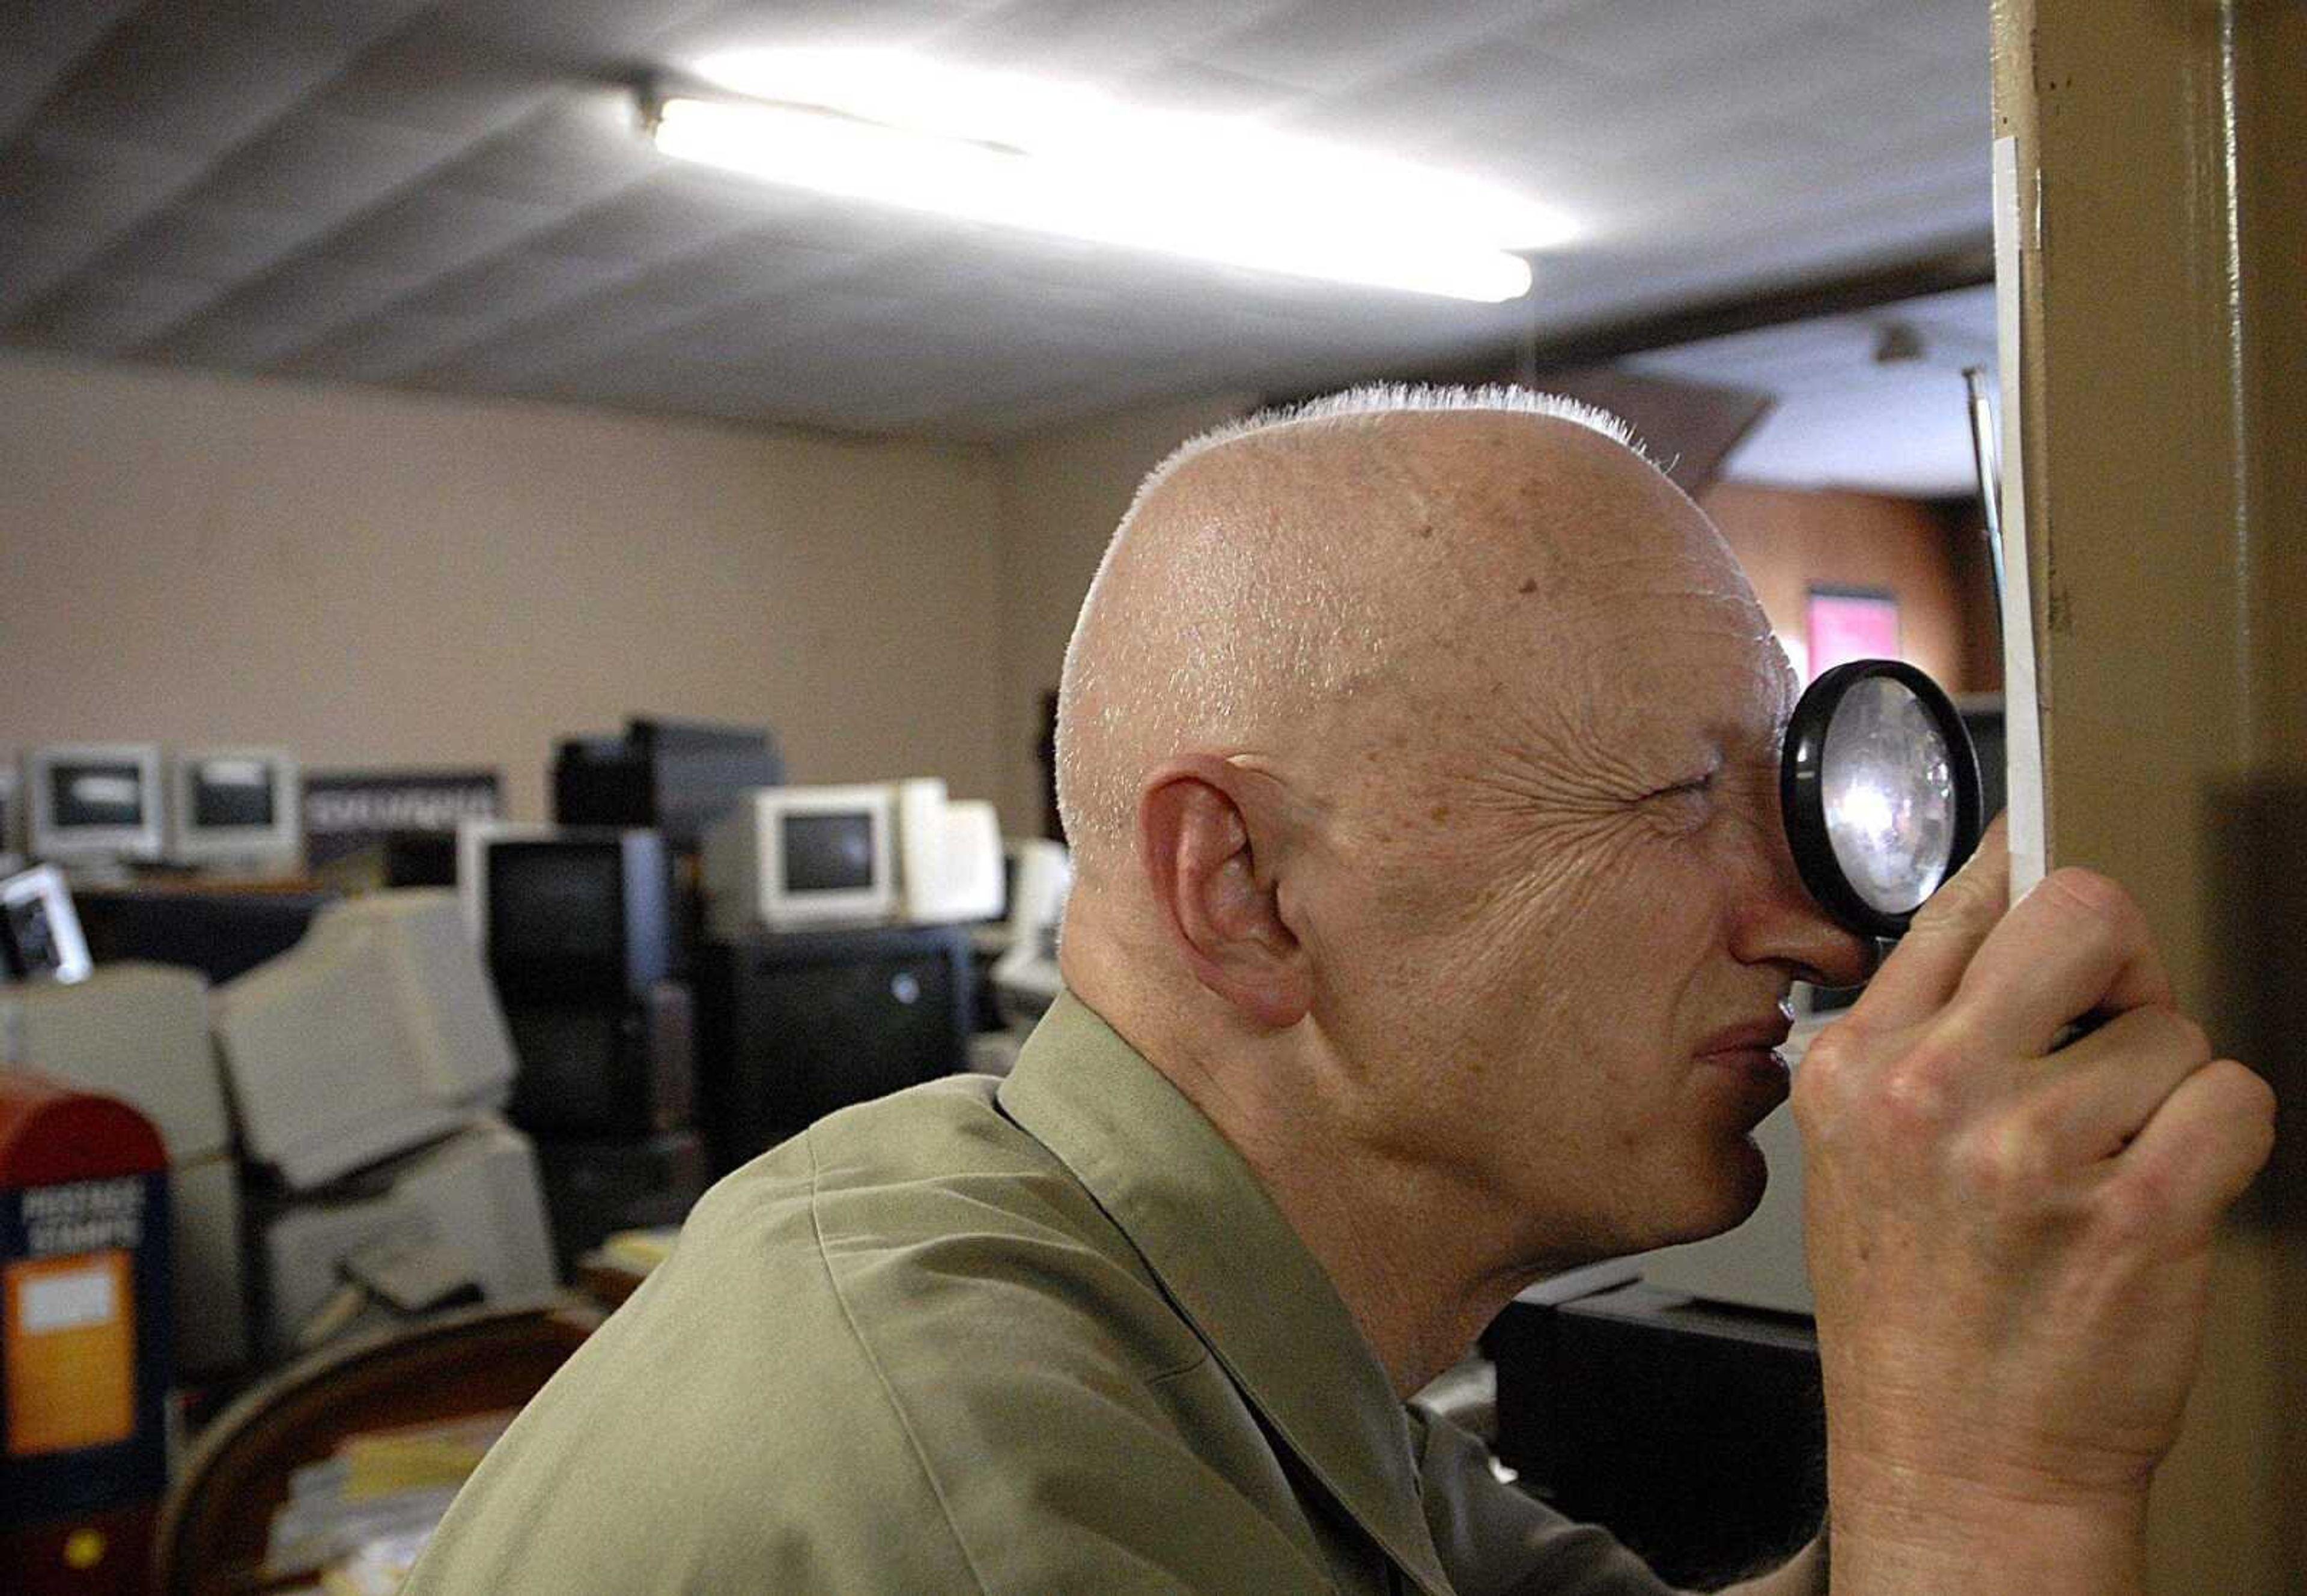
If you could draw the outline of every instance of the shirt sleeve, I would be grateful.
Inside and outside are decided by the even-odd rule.
[[[1478,1438],[1448,1420],[1412,1405],[1409,1410],[1420,1450],[1420,1488],[1427,1518],[1441,1563],[1459,1596],[1675,1596],[1674,1588],[1661,1582],[1645,1563],[1600,1527],[1574,1523],[1495,1476],[1488,1450]]]

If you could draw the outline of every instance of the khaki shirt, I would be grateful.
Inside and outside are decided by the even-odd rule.
[[[673,1255],[526,1409],[460,1496],[405,1592],[628,1595],[653,1592],[1388,1593],[1653,1596],[1666,1588],[1604,1532],[1574,1526],[1493,1479],[1478,1442],[1402,1406],[1329,1280],[1231,1147],[1174,1087],[1084,1005],[1062,997],[1005,1081],[955,1077],[833,1115],[717,1184],[697,1206]]]

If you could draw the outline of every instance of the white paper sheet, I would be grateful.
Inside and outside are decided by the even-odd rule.
[[[2022,212],[2015,138],[1996,139],[1993,148],[1993,192],[1999,383],[2002,417],[1999,498],[2005,578],[2002,597],[2011,900],[2015,901],[2042,879],[2046,864],[2046,822],[2022,443],[2020,315],[2022,271],[2034,218]]]

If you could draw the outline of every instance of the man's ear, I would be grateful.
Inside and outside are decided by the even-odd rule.
[[[1280,912],[1274,852],[1276,819],[1262,801],[1264,778],[1209,755],[1188,755],[1162,766],[1141,790],[1138,814],[1140,848],[1151,896],[1176,949],[1202,984],[1260,1025],[1277,1031],[1297,1024],[1311,1007],[1311,982],[1304,948]]]

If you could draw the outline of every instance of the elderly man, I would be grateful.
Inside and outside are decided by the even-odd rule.
[[[673,1257],[526,1412],[450,1514],[413,1591],[1648,1592],[1662,1588],[1624,1549],[1496,1483],[1469,1437],[1403,1404],[1527,1283],[1562,1266],[1721,1231],[1751,1211],[1765,1176],[1749,1130],[1786,1095],[1781,1002],[1794,979],[1857,980],[1866,951],[1805,897],[1781,833],[1773,776],[1793,683],[1758,606],[1713,528],[1603,417],[1512,393],[1373,392],[1262,419],[1187,447],[1148,482],[1106,555],[1068,652],[1060,710],[1060,786],[1079,871],[1061,953],[1068,989],[1005,1083],[956,1077],[836,1115],[725,1180],[698,1208]],[[2270,1094],[2178,1015],[2136,907],[2107,880],[2063,871],[2008,909],[2000,837],[1937,899],[1800,1072],[1812,1254],[1826,1377],[1831,1533],[1754,1591],[2117,1592],[2138,1587],[2144,1496],[2192,1377],[2211,1227],[2268,1151]]]

